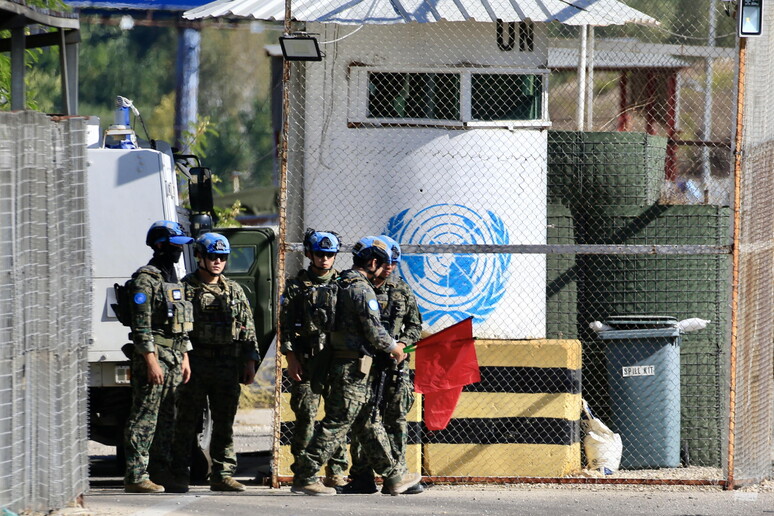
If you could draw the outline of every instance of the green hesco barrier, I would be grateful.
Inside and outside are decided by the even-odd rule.
[[[547,260],[547,336],[572,336],[572,298],[576,299],[577,336],[584,344],[584,391],[592,406],[603,420],[609,413],[604,354],[596,335],[588,327],[588,322],[616,315],[649,314],[683,318],[700,317],[713,320],[705,330],[684,335],[681,346],[681,440],[683,460],[693,465],[719,466],[721,462],[721,445],[725,375],[723,356],[727,340],[730,260],[729,255],[578,255],[548,255]],[[548,131],[548,244],[565,244],[572,237],[577,244],[706,245],[728,245],[729,208],[713,206],[662,206],[657,204],[663,179],[667,139],[641,133]],[[568,217],[572,219],[572,234],[569,228]]]
[[[578,320],[576,255],[572,254],[547,254],[546,259],[546,337],[550,339],[556,339],[577,338],[577,328]],[[575,223],[571,210],[566,206],[559,204],[548,204],[547,244],[575,244]]]
[[[645,314],[674,317],[679,320],[695,316],[713,321],[705,330],[684,334],[681,346],[681,442],[684,461],[692,465],[720,466],[725,376],[723,357],[727,335],[727,309],[730,293],[730,255],[587,255],[578,257],[578,322],[579,334],[584,344],[584,391],[597,403],[599,415],[609,415],[604,354],[597,337],[588,327],[588,322],[618,315]],[[653,206],[646,208],[606,208],[594,216],[576,217],[576,229],[579,242],[584,244],[677,245],[728,245],[729,208],[714,206]]]
[[[667,138],[642,133],[628,132],[594,132],[548,131],[547,159],[548,173],[548,203],[562,203],[571,206],[646,206],[658,202],[663,181],[666,154]]]

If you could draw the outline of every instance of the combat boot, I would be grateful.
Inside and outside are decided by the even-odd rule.
[[[385,480],[385,484],[388,489],[390,494],[394,496],[405,493],[410,488],[420,483],[422,476],[418,473],[407,473],[400,476],[396,476]]]
[[[210,490],[213,491],[241,492],[246,490],[245,486],[231,477],[226,477],[221,480],[212,482],[210,486]]]
[[[372,494],[377,492],[377,487],[373,477],[353,477],[351,481],[341,488],[341,494]]]
[[[187,493],[189,489],[188,481],[187,477],[180,475],[174,475],[168,471],[157,472],[150,475],[151,481],[164,487],[165,492],[176,493]]]
[[[323,485],[327,487],[335,488],[339,488],[347,485],[347,481],[343,476],[339,475],[332,475],[330,476],[326,476],[323,480]]]
[[[165,488],[162,486],[155,483],[148,479],[147,479],[137,483],[125,483],[125,492],[130,493],[160,493],[165,492]]]
[[[419,494],[424,492],[424,488],[421,482],[407,489],[403,494]],[[391,494],[386,484],[385,484],[381,490],[381,494]]]
[[[296,493],[304,494],[312,496],[326,496],[333,495],[337,494],[336,489],[327,487],[318,481],[318,482],[303,486],[297,486],[295,485],[291,487],[291,492]]]

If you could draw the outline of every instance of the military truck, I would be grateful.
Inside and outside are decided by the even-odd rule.
[[[252,227],[213,229],[211,224],[214,219],[210,170],[201,165],[196,157],[175,155],[165,142],[146,142],[136,139],[126,119],[126,124],[114,124],[103,135],[99,134],[99,120],[92,120],[89,131],[87,181],[93,286],[92,332],[89,338],[89,439],[114,447],[121,464],[123,456],[123,430],[131,405],[130,372],[129,361],[123,349],[130,342],[129,328],[119,323],[111,306],[115,301],[114,283],[123,284],[137,268],[149,261],[153,253],[145,244],[146,231],[154,221],[163,219],[178,221],[194,236],[201,231],[210,230],[221,232],[230,239],[232,251],[225,273],[242,286],[252,306],[262,357],[267,351],[274,335],[274,302],[277,285],[275,275],[275,233],[273,229]],[[195,265],[191,248],[177,268],[180,278]],[[189,207],[180,204],[178,185],[187,186]]]

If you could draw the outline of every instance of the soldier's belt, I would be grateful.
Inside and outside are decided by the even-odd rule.
[[[153,334],[153,341],[154,345],[158,346],[171,348],[176,345],[176,340],[173,338],[160,335],[156,334]]]
[[[194,356],[204,358],[238,357],[240,357],[242,353],[241,346],[232,346],[210,347],[195,347],[190,353]]]
[[[333,350],[332,354],[332,358],[337,359],[360,359],[363,355],[357,351],[345,350]]]

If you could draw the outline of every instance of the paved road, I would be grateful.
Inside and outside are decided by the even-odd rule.
[[[521,514],[538,515],[654,515],[774,515],[774,492],[726,492],[718,489],[698,488],[665,489],[655,488],[591,488],[587,486],[558,487],[520,486],[434,486],[421,495],[388,496],[384,495],[340,495],[325,497],[313,497],[292,494],[286,487],[277,490],[251,485],[246,492],[238,494],[212,493],[203,485],[184,495],[127,495],[118,487],[93,487],[85,499],[87,510],[76,513],[97,516],[153,516],[212,515],[246,516],[283,514],[320,516],[330,514],[340,515],[372,513],[418,515]]]
[[[753,515],[774,515],[774,481],[730,493],[714,487],[613,485],[607,486],[581,485],[535,485],[431,486],[421,495],[403,496],[371,495],[316,497],[292,494],[287,487],[272,489],[261,485],[262,476],[269,473],[270,419],[262,410],[238,415],[239,423],[235,429],[239,468],[235,477],[249,485],[247,492],[236,494],[213,493],[205,486],[194,486],[188,494],[131,495],[124,493],[112,450],[94,444],[90,445],[91,463],[91,487],[85,498],[85,509],[61,511],[64,516],[158,516],[208,515],[248,516],[281,514],[322,516],[373,513],[416,515],[460,515],[464,514],[519,515],[627,515],[704,515],[708,516]]]

